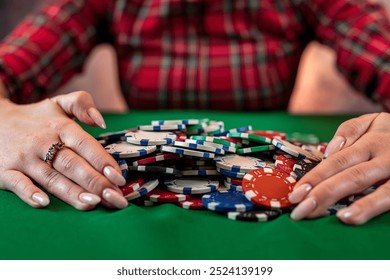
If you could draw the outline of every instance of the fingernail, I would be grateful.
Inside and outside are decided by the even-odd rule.
[[[307,194],[312,188],[312,187],[310,184],[306,183],[296,188],[295,188],[288,198],[290,202],[295,204],[298,203],[304,199]]]
[[[344,145],[346,141],[346,140],[344,137],[340,136],[335,136],[330,142],[327,146],[327,147],[324,154],[324,158],[326,158],[330,156],[341,149]]]
[[[106,124],[102,116],[98,110],[96,108],[92,107],[87,110],[88,115],[92,118],[95,123],[95,124],[104,129],[106,129]]]
[[[300,220],[304,218],[312,211],[316,208],[317,204],[316,200],[314,198],[310,197],[300,203],[292,212],[290,216],[292,220]]]
[[[103,173],[109,181],[110,180],[113,184],[117,185],[122,186],[126,184],[126,181],[122,174],[120,173],[112,167],[111,166],[107,166],[103,168]]]
[[[44,207],[46,207],[50,202],[48,198],[39,193],[34,193],[32,196],[33,201],[34,201]]]
[[[109,188],[105,188],[103,192],[103,198],[112,204],[116,207],[120,209],[126,208],[128,205],[128,203],[126,199],[120,194],[114,190]]]
[[[81,201],[87,204],[92,205],[97,205],[101,201],[100,197],[94,194],[88,193],[81,193],[79,196],[80,201]]]
[[[343,221],[343,222],[348,220],[351,218],[360,214],[360,208],[357,207],[353,205],[352,205],[348,207],[340,210],[336,213],[336,215],[339,219]]]

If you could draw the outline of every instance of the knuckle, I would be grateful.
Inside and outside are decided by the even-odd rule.
[[[347,121],[346,121],[340,125],[340,129],[343,133],[346,136],[359,134],[361,126],[361,123],[358,118],[354,118]]]
[[[88,190],[96,194],[100,194],[105,185],[104,179],[102,177],[99,173],[88,176],[87,185]]]
[[[44,180],[45,184],[49,191],[53,189],[59,181],[60,179],[60,174],[56,171],[51,169],[46,171],[45,171],[43,175],[44,176]]]
[[[60,163],[65,170],[65,171],[70,172],[76,167],[74,166],[78,166],[78,162],[79,162],[78,158],[69,153],[68,154],[62,155],[59,157]]]

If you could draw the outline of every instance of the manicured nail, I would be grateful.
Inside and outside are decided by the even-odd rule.
[[[87,110],[88,115],[92,118],[95,123],[95,124],[104,129],[106,129],[106,124],[102,116],[98,110],[96,108],[92,107]]]
[[[354,217],[360,214],[360,208],[357,207],[353,205],[349,206],[349,207],[339,210],[336,215],[338,218],[344,222],[348,221],[349,219]]]
[[[95,206],[96,205],[101,201],[100,197],[94,194],[88,193],[81,193],[79,196],[80,201],[81,201],[87,204]]]
[[[324,158],[327,158],[333,154],[339,151],[345,144],[346,140],[344,137],[340,136],[335,136],[330,142],[327,146],[327,147],[324,154]]]
[[[116,207],[120,209],[126,208],[128,205],[128,201],[120,194],[114,190],[109,188],[105,188],[103,192],[103,198]]]
[[[45,206],[49,205],[50,201],[48,198],[39,193],[34,193],[32,196],[33,201],[34,201],[44,207],[47,207]]]
[[[111,166],[107,166],[103,168],[103,173],[109,181],[116,185],[122,186],[126,184],[126,181],[122,174],[120,173],[112,167]]]
[[[313,188],[312,187],[310,184],[306,183],[296,188],[295,188],[288,198],[290,202],[295,204],[298,203],[304,199],[309,191]]]
[[[314,198],[310,197],[300,203],[292,212],[290,216],[292,220],[300,220],[304,218],[311,212],[316,208],[317,204],[316,200]]]

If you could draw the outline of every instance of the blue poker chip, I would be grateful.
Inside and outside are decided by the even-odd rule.
[[[155,120],[150,123],[153,125],[176,125],[180,124],[187,125],[196,125],[200,124],[201,120],[197,119],[182,119],[180,120]]]
[[[186,125],[180,124],[166,124],[164,125],[142,125],[138,126],[139,131],[140,130],[149,131],[169,131],[184,130],[186,129]]]
[[[214,158],[215,156],[215,154],[210,152],[206,152],[194,150],[187,149],[183,148],[179,148],[170,146],[161,146],[161,148],[160,148],[162,152],[167,152],[179,154],[183,155],[192,156],[200,158]]]
[[[202,195],[202,204],[208,209],[213,211],[226,213],[227,212],[243,212],[252,211],[254,207],[254,204],[248,200],[242,192],[230,191],[218,191],[208,194]]]
[[[228,177],[241,179],[242,178],[247,174],[243,172],[235,172],[227,170],[217,167],[216,166],[216,170],[221,173],[221,174],[226,176]]]
[[[128,173],[129,173],[128,169],[128,165],[126,161],[127,160],[122,159],[118,159],[120,160],[117,160],[117,162],[121,170],[122,175],[127,181],[128,179]]]
[[[227,130],[225,131],[219,132],[221,133],[214,134],[214,136],[226,136],[230,133],[244,133],[252,130],[252,126],[250,125],[246,126],[244,126]]]

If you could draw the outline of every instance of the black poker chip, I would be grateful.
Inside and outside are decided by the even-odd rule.
[[[245,212],[229,212],[226,214],[229,219],[236,220],[245,221],[260,222],[264,222],[273,220],[280,216],[282,213],[282,211],[277,209],[273,209],[275,210],[261,210]]]

